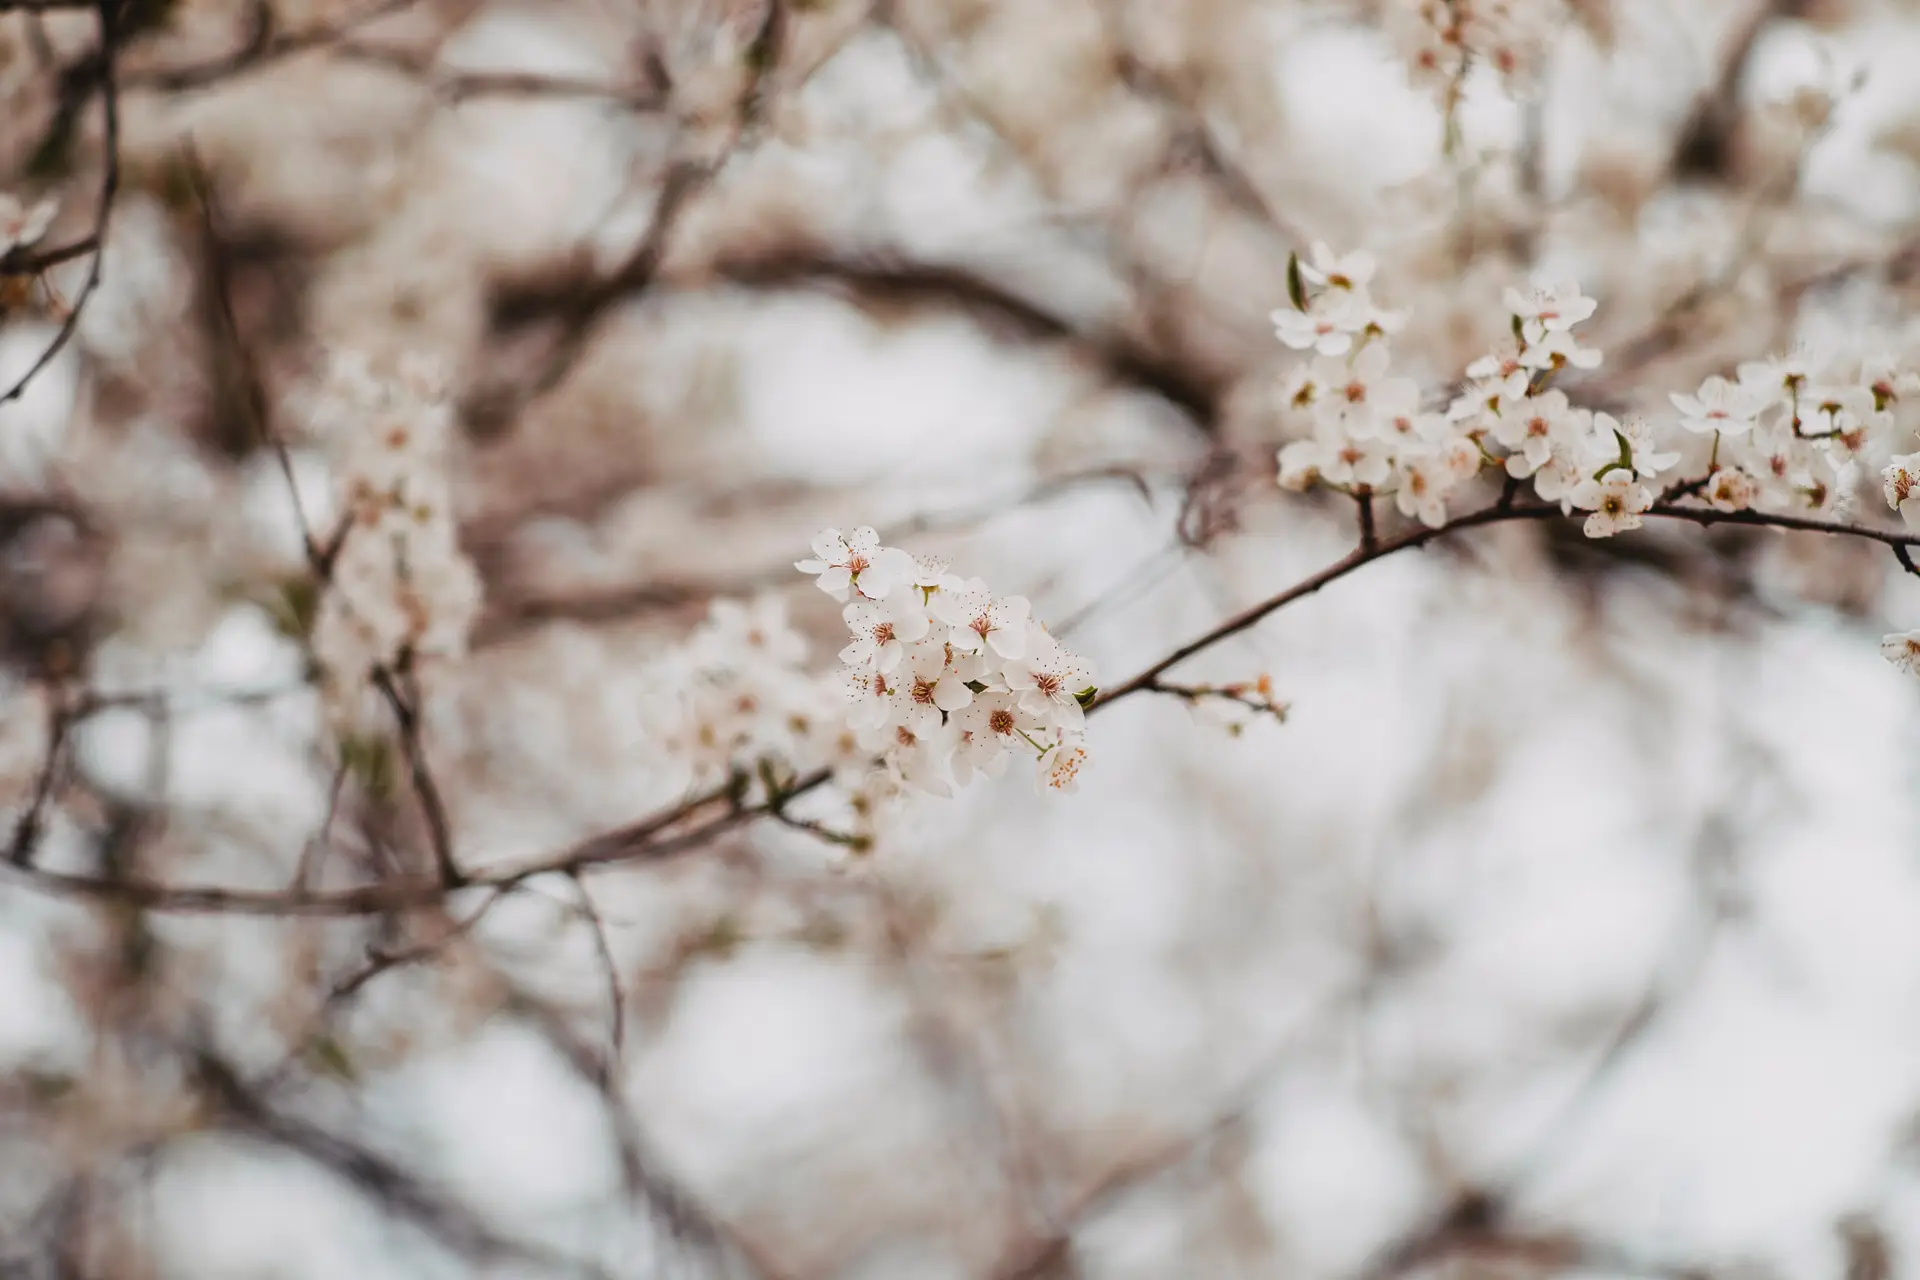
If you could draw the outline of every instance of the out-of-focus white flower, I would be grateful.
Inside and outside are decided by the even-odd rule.
[[[1316,285],[1356,293],[1369,285],[1377,269],[1377,261],[1373,255],[1363,250],[1357,250],[1342,254],[1335,253],[1325,242],[1315,241],[1310,247],[1310,258],[1298,264],[1302,277]]]
[[[1522,364],[1529,368],[1541,370],[1557,370],[1567,366],[1584,370],[1596,368],[1602,363],[1602,354],[1598,349],[1582,347],[1571,329],[1546,329],[1537,340],[1530,340],[1521,358]]]
[[[1680,424],[1686,430],[1704,434],[1740,435],[1751,429],[1764,403],[1753,392],[1750,386],[1732,383],[1718,375],[1706,379],[1693,397],[1670,392],[1670,399],[1683,415]]]
[[[29,247],[38,242],[50,227],[58,209],[57,201],[51,198],[42,199],[29,207],[22,204],[18,198],[9,193],[0,192],[0,259],[19,249]]]
[[[1510,312],[1521,321],[1521,336],[1528,345],[1541,343],[1548,333],[1568,331],[1594,314],[1597,304],[1595,300],[1584,295],[1577,283],[1571,281],[1536,287],[1524,294],[1511,287],[1505,290],[1503,299]]]
[[[1630,415],[1622,421],[1607,414],[1597,412],[1593,417],[1594,431],[1602,437],[1611,436],[1623,441],[1635,473],[1648,479],[1657,476],[1678,462],[1681,454],[1676,450],[1662,451],[1657,448],[1651,424],[1641,415]]]
[[[1436,528],[1444,524],[1447,516],[1446,495],[1454,480],[1454,474],[1441,458],[1432,455],[1405,459],[1400,463],[1396,499],[1397,508],[1402,514],[1417,518],[1430,527]]]
[[[1340,356],[1351,350],[1355,335],[1365,328],[1364,310],[1349,293],[1329,290],[1318,297],[1306,310],[1280,309],[1270,313],[1277,337],[1284,345],[1297,350],[1313,350],[1328,356]]]
[[[1715,510],[1730,512],[1746,510],[1753,506],[1759,495],[1759,485],[1749,473],[1738,467],[1723,467],[1715,470],[1709,477],[1702,495]]]
[[[336,359],[331,377],[311,403],[316,421],[333,427],[342,459],[337,472],[344,525],[311,637],[315,657],[324,671],[329,704],[342,728],[355,726],[372,671],[399,661],[461,657],[480,604],[481,586],[477,571],[461,550],[446,471],[446,447],[452,418],[443,375],[428,361],[409,357],[390,370],[378,370],[362,357]],[[311,536],[323,542],[332,531],[315,528]]]

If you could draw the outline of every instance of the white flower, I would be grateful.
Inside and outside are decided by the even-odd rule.
[[[23,207],[19,200],[11,194],[0,192],[0,258],[4,258],[14,250],[28,247],[38,242],[50,227],[57,211],[57,202],[50,198],[41,200],[30,208]]]
[[[885,673],[894,671],[905,655],[905,645],[919,641],[928,634],[931,624],[924,610],[909,606],[901,609],[894,601],[878,603],[861,600],[850,603],[843,613],[854,638],[839,654],[840,660],[851,667]],[[913,593],[903,592],[896,595],[910,598]]]
[[[1566,329],[1551,329],[1543,332],[1537,340],[1530,340],[1522,358],[1523,365],[1535,369],[1557,369],[1569,365],[1578,369],[1594,369],[1602,363],[1602,354],[1598,349],[1581,347],[1574,333]]]
[[[1426,525],[1437,528],[1445,523],[1447,517],[1445,497],[1455,477],[1444,460],[1438,456],[1407,458],[1401,461],[1399,486],[1396,495],[1396,506],[1402,514],[1420,519]]]
[[[1635,473],[1643,477],[1653,477],[1673,466],[1680,458],[1678,451],[1658,452],[1653,438],[1651,426],[1645,418],[1638,415],[1630,415],[1622,422],[1605,413],[1594,413],[1593,418],[1593,429],[1603,437],[1616,436],[1625,440]]]
[[[709,617],[693,638],[690,647],[708,665],[734,669],[761,662],[779,665],[798,665],[807,656],[806,640],[792,629],[784,600],[771,592],[748,602],[716,598],[709,606]]]
[[[1720,511],[1735,512],[1751,508],[1759,496],[1759,485],[1752,476],[1743,469],[1722,467],[1712,473],[1702,494],[1711,506]]]
[[[1563,511],[1570,513],[1573,508],[1573,493],[1587,477],[1574,459],[1556,456],[1532,474],[1536,492],[1542,500],[1561,503]]]
[[[1078,730],[1084,723],[1084,712],[1076,696],[1094,685],[1093,668],[1082,659],[1062,647],[1036,623],[1030,630],[1026,657],[1007,661],[1003,669],[1005,688],[1019,696],[1019,708],[1031,715],[1052,718],[1063,727]]]
[[[1516,345],[1509,349],[1482,356],[1468,365],[1465,371],[1467,377],[1476,382],[1491,379],[1503,379],[1520,372],[1524,383],[1526,376],[1521,361],[1524,346]]]
[[[1031,736],[1045,728],[1038,719],[1023,712],[1012,692],[991,690],[977,696],[968,706],[953,714],[950,721],[958,736],[956,751],[956,774],[962,767],[961,762],[997,777],[1011,751],[1032,749]]]
[[[1377,268],[1376,259],[1364,250],[1357,250],[1342,255],[1336,254],[1323,242],[1315,241],[1310,247],[1310,261],[1300,262],[1300,275],[1315,285],[1350,291],[1363,290],[1371,281]]]
[[[847,671],[847,695],[851,705],[847,721],[857,730],[882,730],[894,721],[902,710],[899,686],[886,673]]]
[[[1555,285],[1537,286],[1525,295],[1513,288],[1506,289],[1503,296],[1505,304],[1511,313],[1521,320],[1522,337],[1529,346],[1543,344],[1548,333],[1563,333],[1592,316],[1597,305],[1595,300],[1583,295],[1577,283],[1564,282]]]
[[[1838,446],[1848,453],[1858,452],[1865,447],[1870,427],[1891,424],[1891,416],[1877,410],[1873,392],[1868,387],[1853,385],[1809,387],[1801,395],[1801,410],[1810,417],[1802,425],[1807,435],[1831,437],[1829,447]]]
[[[907,673],[902,686],[911,707],[951,713],[967,706],[975,697],[967,682],[968,676],[956,660],[960,655],[954,653],[950,645],[935,637],[914,646],[908,656]]]
[[[1296,350],[1313,350],[1328,356],[1341,356],[1352,348],[1354,335],[1366,327],[1367,319],[1364,308],[1357,306],[1354,296],[1343,291],[1329,290],[1313,299],[1305,311],[1288,308],[1272,311],[1271,317],[1278,339],[1289,348]]]
[[[1385,482],[1391,473],[1391,446],[1382,440],[1349,438],[1326,444],[1320,474],[1329,483],[1347,486],[1377,488]]]
[[[1329,450],[1326,442],[1317,437],[1288,444],[1278,454],[1278,483],[1281,487],[1295,491],[1305,491],[1321,478],[1328,459]]]
[[[1062,793],[1071,793],[1077,790],[1078,774],[1087,762],[1088,754],[1082,742],[1077,738],[1067,738],[1051,748],[1041,756],[1038,763],[1037,786],[1043,793],[1050,790]]]
[[[947,641],[958,651],[972,654],[988,647],[1002,658],[1020,658],[1024,649],[1030,606],[1027,600],[1018,596],[996,599],[988,592],[984,583],[976,579],[968,582],[963,590],[950,593],[943,591],[933,602],[934,615],[951,628]]]
[[[1556,389],[1531,397],[1522,397],[1504,402],[1491,428],[1495,439],[1512,453],[1507,462],[1508,474],[1524,479],[1545,465],[1557,447],[1564,447],[1586,429],[1584,411],[1574,410],[1564,393]]]
[[[868,739],[870,749],[883,749],[887,771],[908,785],[937,796],[946,797],[952,794],[948,763],[953,751],[955,736],[937,722],[917,724],[902,723],[892,727],[883,740]]]
[[[1641,527],[1640,513],[1652,507],[1654,495],[1651,489],[1639,483],[1632,473],[1616,467],[1599,479],[1586,479],[1574,488],[1570,498],[1574,506],[1592,512],[1583,525],[1583,532],[1590,538],[1606,537]]]
[[[1920,675],[1920,629],[1901,633],[1887,634],[1881,641],[1880,648],[1884,657],[1899,669],[1910,674]]]
[[[1670,392],[1670,399],[1683,415],[1681,427],[1696,433],[1709,434],[1717,431],[1723,435],[1738,436],[1750,430],[1762,406],[1761,402],[1750,387],[1731,383],[1718,375],[1703,381],[1695,397]]]
[[[1920,452],[1894,456],[1882,472],[1884,491],[1887,502],[1890,508],[1900,509],[1910,500],[1920,495]]]
[[[1294,364],[1282,377],[1278,391],[1278,406],[1283,411],[1303,411],[1313,409],[1323,396],[1329,393],[1331,386],[1344,372],[1345,364],[1337,358],[1323,356]]]
[[[1505,369],[1503,365],[1501,370],[1476,377],[1468,388],[1449,405],[1447,419],[1476,427],[1491,427],[1499,417],[1529,398],[1531,385],[1530,376],[1524,368]]]
[[[869,600],[885,599],[897,582],[912,582],[917,569],[910,558],[901,552],[880,546],[877,533],[872,527],[861,526],[850,536],[843,536],[839,530],[829,528],[816,535],[811,544],[817,556],[795,563],[795,569],[816,576],[818,588],[844,603],[854,591]]]
[[[1760,361],[1744,362],[1738,365],[1736,375],[1740,388],[1754,394],[1757,402],[1763,406],[1788,394],[1795,393],[1808,382],[1822,362],[1818,355],[1805,347],[1800,347],[1785,355]]]
[[[1349,434],[1360,437],[1373,436],[1395,419],[1410,419],[1419,412],[1420,394],[1418,384],[1406,377],[1389,377],[1390,354],[1384,341],[1370,344],[1353,355],[1342,375],[1327,380],[1326,392],[1316,406],[1317,413],[1343,426]]]

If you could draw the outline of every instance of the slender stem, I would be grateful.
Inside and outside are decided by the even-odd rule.
[[[732,803],[728,787],[698,795],[671,809],[524,863],[470,873],[464,880],[466,889],[507,889],[540,875],[572,875],[588,867],[662,861],[705,846],[724,834],[763,817],[778,817],[791,801],[826,784],[832,774],[824,768],[796,779],[773,799],[753,806]],[[235,913],[274,916],[359,916],[433,903],[455,892],[437,878],[414,877],[324,893],[237,890],[213,886],[175,886],[131,879],[106,880],[23,865],[11,873],[50,893],[113,900],[144,909],[192,913]],[[1556,503],[1495,504],[1434,527],[1422,527],[1353,553],[1220,623],[1119,685],[1109,688],[1086,709],[1090,716],[1135,694],[1155,691],[1167,670],[1373,562],[1468,529],[1514,521],[1560,517],[1563,513]],[[1733,525],[1855,537],[1887,545],[1909,566],[1920,535],[1789,515],[1681,506],[1662,500],[1642,516],[1686,521],[1704,526]]]

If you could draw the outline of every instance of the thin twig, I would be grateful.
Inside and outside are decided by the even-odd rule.
[[[403,691],[394,672],[382,667],[376,667],[371,678],[394,715],[409,767],[411,781],[428,827],[430,845],[441,884],[450,889],[469,882],[454,858],[451,823],[447,809],[426,757],[417,702]],[[401,667],[405,670],[406,654]]]
[[[540,875],[570,874],[588,866],[658,862],[694,850],[759,818],[773,816],[791,801],[828,783],[831,771],[822,768],[785,786],[776,801],[747,806],[734,803],[729,788],[717,788],[665,811],[525,863],[474,873],[461,883],[477,887],[508,888]],[[313,894],[257,892],[210,886],[174,886],[124,878],[112,881],[37,868],[16,868],[31,884],[52,893],[110,899],[151,910],[242,913],[263,915],[350,916],[381,913],[438,901],[450,891],[435,879],[395,878],[379,884]],[[1090,716],[1137,693],[1148,692],[1167,670],[1375,561],[1469,529],[1515,521],[1562,517],[1558,504],[1493,505],[1465,514],[1435,528],[1422,527],[1379,543],[1372,552],[1357,551],[1221,623],[1098,697],[1088,709]],[[1771,528],[1859,538],[1898,548],[1920,547],[1920,535],[1788,515],[1657,504],[1642,516],[1700,524]]]
[[[98,17],[100,43],[95,81],[101,91],[103,108],[103,174],[98,197],[94,227],[89,237],[93,253],[86,278],[50,344],[8,391],[0,395],[0,405],[21,397],[31,382],[58,356],[76,334],[83,310],[96,291],[102,276],[109,226],[119,182],[119,96],[116,65],[117,37],[115,22],[119,7],[117,0],[97,0],[93,6]],[[69,245],[76,257],[84,251]]]

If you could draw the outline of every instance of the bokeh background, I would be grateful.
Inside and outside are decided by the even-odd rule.
[[[484,596],[467,653],[424,676],[423,735],[467,867],[538,856],[676,801],[645,673],[723,597],[782,592],[825,665],[840,642],[835,607],[789,567],[819,527],[865,525],[1021,593],[1112,681],[1352,547],[1351,510],[1273,485],[1287,256],[1317,240],[1379,256],[1376,296],[1414,311],[1399,357],[1436,392],[1506,330],[1501,291],[1544,272],[1600,299],[1583,404],[1637,409],[1804,338],[1906,344],[1920,265],[1920,7],[1892,0],[1455,0],[1521,32],[1515,73],[1423,82],[1400,0],[133,0],[105,59],[95,5],[0,0],[0,190],[60,201],[47,246],[92,236],[110,150],[117,182],[98,283],[58,354],[0,414],[0,835],[36,813],[38,867],[272,889],[316,856],[367,869],[420,857],[423,824],[393,760],[344,759],[312,680],[300,605],[312,595],[288,478],[316,524],[336,508],[337,445],[298,408],[329,352],[426,353],[454,371],[453,502]],[[866,857],[763,823],[662,861],[528,883],[473,920],[463,903],[354,921],[153,912],[0,875],[0,1276],[98,1278],[757,1277],[936,1280],[1161,1277],[1847,1277],[1920,1275],[1920,845],[1914,837],[1920,690],[1876,652],[1881,631],[1920,624],[1920,590],[1881,549],[1751,530],[1649,529],[1599,545],[1557,527],[1474,532],[1374,566],[1193,661],[1194,678],[1271,677],[1290,714],[1238,725],[1145,697],[1100,718],[1080,793],[1043,799],[1018,775],[903,809]],[[47,350],[95,260],[83,253],[0,297],[0,380],[10,385]]]

